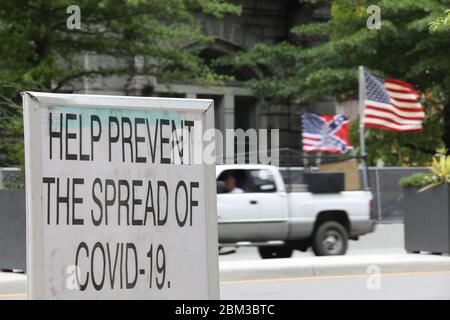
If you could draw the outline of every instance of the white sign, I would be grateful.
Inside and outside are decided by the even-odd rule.
[[[216,185],[214,164],[206,164],[198,160],[206,142],[201,135],[214,124],[212,100],[176,99],[57,94],[23,92],[25,132],[28,255],[27,260],[29,298],[45,299],[219,299],[217,247]]]

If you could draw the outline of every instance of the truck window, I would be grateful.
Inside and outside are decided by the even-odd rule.
[[[227,187],[228,193],[240,193],[249,192],[249,186],[247,177],[246,170],[226,170],[221,173],[217,179],[219,181],[223,181]]]
[[[276,186],[274,178],[271,172],[268,170],[262,169],[264,170],[250,170],[250,176],[252,188],[251,192],[268,193],[272,192],[276,192]]]

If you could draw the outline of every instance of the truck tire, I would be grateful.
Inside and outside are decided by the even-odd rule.
[[[313,251],[316,256],[344,255],[346,253],[348,245],[348,234],[345,228],[340,223],[333,221],[326,221],[319,225],[315,231],[313,236],[312,247]]]
[[[261,246],[257,248],[262,259],[284,258],[289,258],[291,257],[293,252],[293,248],[286,246]]]

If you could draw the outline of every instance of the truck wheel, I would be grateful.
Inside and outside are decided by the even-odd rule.
[[[323,223],[318,227],[314,233],[313,238],[313,242],[312,247],[313,251],[316,256],[345,255],[348,245],[348,235],[346,230],[340,223],[333,221],[328,221]]]
[[[261,246],[263,247],[258,247],[258,250],[260,255],[262,259],[283,258],[289,258],[291,257],[294,249],[286,246]]]

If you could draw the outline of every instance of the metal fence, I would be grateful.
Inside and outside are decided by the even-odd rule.
[[[23,185],[24,183],[24,178],[19,168],[0,168],[0,189],[10,188],[10,187],[18,185]]]
[[[384,223],[402,222],[405,211],[404,192],[403,188],[398,184],[401,177],[428,171],[428,169],[423,167],[406,168],[400,167],[385,167],[381,168],[373,167],[369,167],[368,174],[369,185],[374,197],[374,204],[377,220]]]
[[[374,209],[376,214],[376,218],[379,223],[391,223],[402,222],[405,211],[405,207],[403,189],[399,184],[401,177],[427,171],[428,169],[424,167],[405,168],[401,167],[368,167],[368,176],[369,186],[374,198]],[[300,167],[292,167],[290,168],[280,168],[283,177],[286,183],[299,184],[303,184],[303,174],[306,168]],[[317,171],[318,168],[311,167],[306,170]],[[362,171],[360,168],[360,178]]]
[[[385,167],[381,168],[375,167],[369,167],[368,172],[369,185],[374,197],[374,204],[377,220],[384,223],[397,222],[402,222],[405,210],[405,206],[403,198],[403,190],[399,183],[400,177],[411,175],[417,173],[426,171],[428,168],[418,167],[411,168],[395,167]],[[298,165],[290,168],[281,167],[281,172],[286,182],[297,184],[303,184],[303,174],[305,170],[314,171],[319,169],[316,167],[304,167]],[[20,174],[19,169],[11,168],[0,168],[0,189],[4,188],[9,185],[15,185],[24,178]]]

